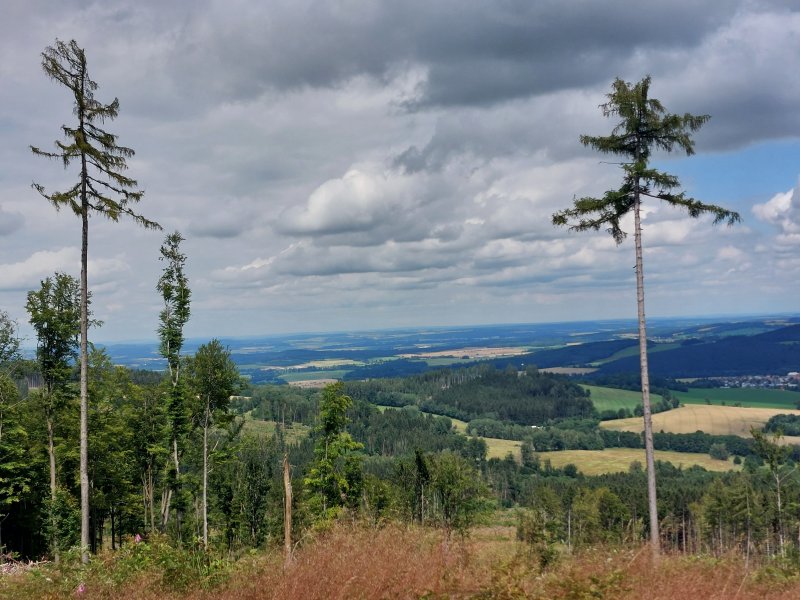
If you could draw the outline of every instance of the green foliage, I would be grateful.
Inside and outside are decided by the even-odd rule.
[[[157,283],[157,289],[162,297],[164,304],[159,316],[160,322],[158,332],[160,341],[159,352],[167,361],[173,384],[177,383],[180,366],[180,355],[184,341],[183,329],[190,316],[190,309],[191,291],[188,286],[188,279],[185,274],[186,255],[181,252],[180,243],[185,239],[176,231],[166,236],[160,250],[160,259],[164,264],[163,272]]]
[[[516,369],[498,370],[489,364],[453,370],[436,371],[400,380],[385,380],[347,383],[347,390],[354,398],[385,405],[406,405],[414,402],[422,410],[463,420],[490,419],[513,422],[522,425],[543,424],[552,420],[574,417],[592,416],[593,408],[586,392],[565,377],[541,373],[534,368],[528,369],[518,376]]]
[[[780,414],[772,417],[768,420],[763,429],[764,433],[775,433],[779,432],[784,435],[791,436],[800,436],[800,415],[788,414]]]
[[[17,324],[4,310],[0,310],[0,368],[7,369],[20,360],[19,348],[20,344],[19,338],[17,334]]]
[[[322,394],[319,423],[315,430],[317,439],[314,451],[315,459],[304,481],[314,510],[324,519],[330,517],[340,508],[347,507],[354,508],[358,502],[363,481],[362,466],[362,457],[356,452],[363,448],[363,444],[356,442],[344,429],[348,421],[347,410],[352,404],[352,399],[343,393],[343,384],[337,383],[325,387]]]
[[[57,489],[54,498],[48,497],[44,505],[48,516],[44,523],[44,532],[48,539],[56,541],[58,551],[63,553],[74,547],[79,543],[80,527],[80,510],[75,498],[64,489]]]
[[[621,228],[621,220],[639,201],[640,196],[648,196],[685,209],[690,217],[696,218],[707,213],[713,214],[715,223],[725,221],[732,224],[740,220],[738,213],[694,200],[683,193],[672,193],[681,185],[677,177],[650,167],[648,163],[653,150],[671,151],[677,147],[688,155],[694,154],[694,144],[690,134],[700,128],[710,117],[706,115],[697,116],[689,114],[679,115],[667,113],[660,101],[648,97],[651,80],[648,76],[634,85],[619,79],[614,81],[606,103],[600,106],[606,117],[618,116],[620,120],[608,136],[581,136],[581,143],[605,154],[613,154],[623,157],[623,185],[616,190],[607,191],[602,198],[586,197],[575,199],[573,208],[555,213],[552,218],[554,224],[559,226],[570,225],[570,229],[575,231],[596,230],[606,227],[617,243],[621,243],[627,235]]]
[[[77,357],[80,331],[80,289],[79,282],[71,276],[63,273],[58,273],[41,281],[40,290],[28,292],[26,308],[30,316],[30,322],[37,336],[36,357],[48,396],[63,388],[72,376],[72,365]]]
[[[19,418],[19,404],[20,400],[18,389],[7,373],[0,372],[0,523],[8,514],[10,507],[19,502],[30,492],[33,475],[28,454],[26,450],[28,443],[28,435]]]
[[[519,511],[516,533],[517,539],[527,545],[530,553],[536,553],[540,569],[544,569],[555,563],[559,555],[557,544],[557,529],[560,523],[556,521],[546,507],[537,506],[531,509],[524,509]]]
[[[238,370],[230,356],[230,351],[223,346],[219,340],[214,339],[207,343],[200,346],[194,356],[187,359],[185,365],[187,380],[193,396],[198,400],[192,411],[194,422],[200,427],[213,424],[218,417],[224,419],[228,412],[231,396],[238,392],[240,380]]]
[[[712,444],[709,450],[709,455],[713,458],[719,460],[728,460],[730,454],[725,444],[717,443]]]
[[[488,489],[481,480],[474,466],[461,456],[450,451],[444,451],[427,457],[427,468],[430,473],[430,488],[435,510],[432,515],[448,531],[455,530],[463,534],[483,515],[492,507],[488,497]]]

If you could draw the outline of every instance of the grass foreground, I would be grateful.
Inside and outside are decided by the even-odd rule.
[[[67,598],[149,600],[229,599],[236,600],[359,598],[364,599],[394,598],[557,599],[603,598],[627,600],[688,598],[753,600],[757,599],[780,600],[800,597],[800,571],[797,566],[775,563],[768,567],[746,568],[743,556],[720,557],[667,555],[654,565],[646,548],[597,547],[570,554],[563,550],[553,565],[541,572],[536,556],[514,538],[514,527],[502,526],[477,528],[465,539],[455,536],[448,540],[441,531],[396,525],[377,528],[357,525],[340,525],[299,547],[292,562],[285,566],[282,554],[276,550],[246,557],[233,564],[221,559],[182,564],[174,551],[159,543],[130,544],[115,555],[96,556],[88,567],[44,565],[19,574],[0,576],[0,597],[59,600]],[[186,570],[195,576],[187,579]]]

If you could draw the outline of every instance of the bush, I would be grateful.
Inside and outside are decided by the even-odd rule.
[[[716,443],[711,445],[709,452],[710,457],[719,460],[728,460],[729,456],[729,452],[725,444],[720,443]]]

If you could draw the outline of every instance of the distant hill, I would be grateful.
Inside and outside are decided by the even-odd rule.
[[[650,354],[649,359],[650,374],[672,378],[747,375],[778,375],[800,370],[800,325],[792,325],[757,335],[725,337],[711,342],[688,340],[679,347]],[[627,356],[600,366],[600,372],[607,374],[639,371],[638,356]]]

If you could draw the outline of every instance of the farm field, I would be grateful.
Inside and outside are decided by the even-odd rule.
[[[632,411],[637,406],[641,405],[641,393],[636,391],[626,390],[604,387],[588,385],[581,385],[582,388],[590,391],[592,403],[598,411],[611,410],[618,410],[622,408],[626,408]],[[662,396],[654,394],[651,397],[651,402],[655,404],[662,400]]]
[[[517,441],[493,438],[481,438],[487,443],[487,458],[498,458],[503,459],[510,453],[518,463],[521,461],[521,446],[522,442]]]
[[[653,415],[653,428],[655,432],[663,431],[673,433],[692,433],[699,431],[716,435],[735,435],[743,437],[750,437],[750,427],[761,428],[771,416],[779,414],[800,414],[799,410],[767,408],[747,408],[698,404],[693,404]],[[600,426],[610,430],[638,432],[642,431],[643,425],[641,417],[601,422]]]
[[[786,390],[757,388],[689,388],[689,392],[673,392],[683,404],[708,404],[720,405],[724,402],[727,405],[739,404],[744,407],[777,408],[795,409],[800,401],[800,393]]]
[[[631,463],[637,461],[645,466],[645,454],[643,449],[612,448],[601,450],[571,450],[539,453],[539,457],[543,460],[549,460],[554,467],[562,468],[568,464],[574,464],[580,472],[589,476],[628,471]],[[669,451],[655,451],[655,459],[671,463],[677,467],[687,468],[697,465],[711,471],[720,471],[737,470],[742,467],[733,464],[730,460],[726,461],[713,459],[707,454],[691,453],[684,453]]]

